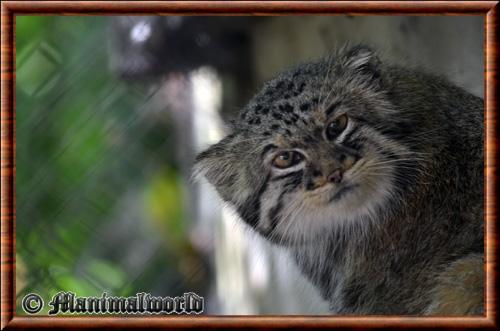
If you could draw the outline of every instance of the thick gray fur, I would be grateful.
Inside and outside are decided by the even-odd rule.
[[[208,179],[224,200],[235,207],[243,220],[270,241],[288,248],[304,274],[330,303],[333,314],[481,314],[483,310],[482,264],[483,249],[483,100],[441,78],[418,70],[381,62],[373,50],[365,46],[347,48],[316,62],[303,64],[282,73],[266,84],[241,112],[230,135],[200,154],[197,159],[196,171]],[[308,182],[319,180],[338,167],[345,167],[345,182],[355,186],[351,193],[335,196],[342,186],[332,185],[328,204],[322,195],[312,195],[305,187]],[[269,161],[276,149],[298,150],[308,157],[293,174],[272,170]],[[325,123],[337,112],[347,113],[350,123],[345,134],[337,140],[327,141],[324,135]],[[357,173],[350,174],[345,159],[349,159]],[[472,272],[481,280],[472,282],[465,272]],[[453,283],[457,290],[446,288],[444,284]],[[454,267],[462,261],[466,268]],[[462,302],[480,302],[467,305]]]

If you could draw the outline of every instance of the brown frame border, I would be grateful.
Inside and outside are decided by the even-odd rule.
[[[498,243],[496,204],[497,114],[497,101],[496,96],[498,67],[498,1],[325,1],[319,2],[297,1],[175,1],[168,2],[152,1],[117,2],[105,1],[78,2],[74,1],[3,1],[1,7],[1,220],[1,329],[64,327],[62,328],[137,328],[141,327],[166,328],[195,327],[330,327],[423,327],[498,328],[496,308],[496,284],[495,279],[497,267],[496,251]],[[170,15],[174,14],[195,15],[272,15],[315,14],[328,15],[340,13],[358,14],[485,15],[485,77],[486,81],[485,96],[486,107],[485,124],[485,138],[486,154],[485,159],[486,279],[487,306],[485,317],[384,317],[380,316],[354,317],[305,316],[199,316],[135,317],[15,317],[15,112],[15,64],[15,16],[20,14],[105,15],[131,14],[138,15]]]

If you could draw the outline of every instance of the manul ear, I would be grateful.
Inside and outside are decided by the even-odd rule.
[[[365,76],[374,80],[378,80],[380,77],[380,61],[374,50],[367,46],[363,45],[358,45],[342,50],[340,55],[341,63],[344,68],[357,73]]]
[[[244,164],[246,157],[245,150],[236,135],[229,135],[216,144],[199,154],[196,158],[194,170],[196,177],[204,177],[213,185],[224,200],[233,204],[237,204],[246,198],[247,175]]]

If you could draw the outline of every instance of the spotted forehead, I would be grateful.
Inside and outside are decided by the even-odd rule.
[[[265,136],[269,136],[279,133],[285,135],[290,135],[297,132],[299,128],[306,129],[311,129],[319,123],[324,122],[324,114],[321,103],[322,93],[317,79],[299,79],[298,76],[291,75],[287,77],[275,80],[267,84],[264,88],[250,103],[241,113],[239,119],[242,126],[254,132],[258,132]]]

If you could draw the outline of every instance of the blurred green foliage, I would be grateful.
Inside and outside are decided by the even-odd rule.
[[[103,291],[123,296],[149,291],[158,295],[177,295],[194,288],[189,278],[178,266],[180,260],[200,261],[186,239],[186,215],[182,203],[184,193],[173,156],[169,124],[164,115],[150,115],[151,88],[148,84],[123,82],[109,73],[108,66],[107,38],[109,17],[33,16],[16,16],[16,23],[16,270],[17,314],[25,314],[20,308],[20,298],[31,291],[40,294],[46,302],[58,291],[71,291],[80,296],[100,295]],[[136,238],[135,246],[149,248],[150,253],[144,259],[134,260],[129,247]],[[127,217],[134,218],[133,227],[128,228]]]

